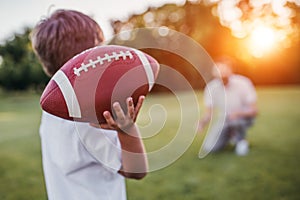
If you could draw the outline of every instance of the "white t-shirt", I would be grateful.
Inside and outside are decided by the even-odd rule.
[[[214,79],[208,83],[204,91],[204,100],[205,106],[220,110],[221,112],[225,111],[226,115],[227,115],[233,112],[239,111],[243,111],[249,109],[249,105],[255,103],[257,98],[255,89],[251,81],[247,78],[243,76],[239,75],[230,75],[228,84],[225,87],[220,79]]]
[[[43,111],[40,128],[40,132],[42,149],[42,154],[44,173],[47,191],[49,200],[125,200],[126,196],[125,179],[117,172],[121,167],[121,149],[116,131],[105,130],[92,127],[87,123],[75,122],[62,119],[47,113]]]

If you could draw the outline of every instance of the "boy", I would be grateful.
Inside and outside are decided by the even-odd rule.
[[[40,128],[40,133],[42,149],[43,166],[46,186],[49,199],[60,200],[73,199],[71,200],[94,199],[114,199],[119,200],[126,199],[126,193],[124,177],[128,178],[139,179],[143,178],[146,174],[148,165],[144,147],[139,131],[135,123],[136,118],[144,99],[142,95],[135,108],[131,98],[127,98],[127,113],[124,113],[118,102],[113,103],[113,108],[116,113],[116,119],[113,119],[111,113],[107,111],[103,113],[108,124],[101,124],[102,130],[98,125],[65,120],[52,115],[43,111]],[[70,10],[57,10],[48,18],[43,20],[36,26],[32,32],[31,37],[33,49],[40,60],[46,75],[53,76],[58,69],[67,61],[75,55],[87,49],[101,44],[104,40],[102,31],[98,24],[88,16],[76,11]]]

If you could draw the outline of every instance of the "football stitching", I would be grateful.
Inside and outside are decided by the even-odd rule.
[[[108,62],[110,62],[114,60],[119,60],[120,58],[124,58],[122,59],[124,60],[128,59],[126,58],[133,59],[133,56],[131,52],[129,51],[123,52],[125,51],[119,51],[119,53],[115,52],[111,52],[113,53],[110,55],[106,53],[105,52],[104,57],[97,56],[97,59],[95,60],[90,59],[88,63],[82,63],[80,67],[78,68],[74,67],[73,69],[76,76],[80,76],[80,74],[82,71],[87,72],[90,67],[95,68],[97,64],[103,65],[105,61]]]

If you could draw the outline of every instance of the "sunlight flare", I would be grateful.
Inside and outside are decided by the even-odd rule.
[[[249,39],[249,49],[251,53],[254,57],[261,57],[267,53],[268,53],[274,49],[277,42],[276,35],[276,30],[270,27],[266,26],[259,26],[255,28],[254,28],[251,33]]]

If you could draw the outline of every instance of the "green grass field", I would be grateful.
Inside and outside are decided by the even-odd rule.
[[[197,135],[187,150],[180,158],[170,165],[162,169],[149,173],[147,177],[141,181],[127,180],[128,200],[142,200],[165,199],[180,200],[185,199],[189,200],[208,199],[241,199],[246,200],[250,199],[295,200],[300,199],[300,158],[299,154],[300,142],[300,87],[277,87],[275,88],[258,88],[259,108],[260,112],[255,125],[249,130],[248,137],[251,145],[251,149],[248,155],[243,157],[236,156],[230,148],[221,153],[209,155],[203,159],[197,158],[203,136]],[[30,93],[20,93],[6,94],[1,91],[0,96],[0,200],[34,200],[47,199],[43,177],[38,129],[40,120],[39,95]],[[159,134],[151,139],[145,140],[147,150],[152,151],[161,147],[174,136],[174,132],[178,126],[178,120],[175,113],[178,104],[167,96],[150,96],[145,103],[139,119],[141,124],[147,121],[147,115],[144,111],[155,101],[166,105],[168,116],[165,126]],[[201,99],[201,93],[198,98]]]

